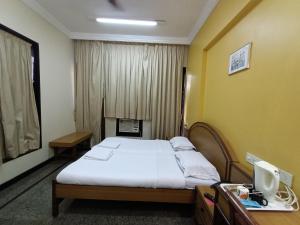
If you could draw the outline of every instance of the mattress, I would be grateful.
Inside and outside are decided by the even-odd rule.
[[[185,189],[195,189],[195,186],[199,185],[204,186],[209,186],[216,183],[217,181],[218,183],[218,181],[211,179],[200,179],[192,177],[187,177],[189,178],[185,178]]]
[[[112,186],[131,187],[156,188],[190,189],[194,188],[197,185],[211,185],[217,181],[211,180],[205,180],[193,178],[185,178],[174,156],[174,152],[169,142],[162,140],[141,140],[121,138],[116,139],[121,142],[119,148],[113,150],[114,152],[113,156],[107,161],[92,160],[82,157],[68,166],[60,172],[56,178],[57,182],[65,184],[88,185]]]

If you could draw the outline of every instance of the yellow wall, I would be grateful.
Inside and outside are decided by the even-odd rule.
[[[202,43],[204,34],[207,30],[215,30],[215,27],[209,27],[224,18],[228,18],[228,6],[232,6],[231,15],[236,14],[251,1],[222,0],[192,44],[188,69],[188,73],[197,77],[197,82],[191,86],[187,110],[186,121],[189,125],[196,120],[202,120],[217,128],[227,140],[241,162],[246,165],[245,158],[246,152],[251,152],[277,166],[294,174],[294,189],[299,196],[300,194],[300,79],[300,0],[263,0],[247,13],[221,37],[212,45],[207,45],[214,37],[205,44]],[[231,76],[227,75],[229,55],[248,42],[253,42],[250,69],[243,71]],[[207,56],[205,61],[201,64],[203,53]],[[202,50],[208,46],[207,52]],[[224,17],[222,15],[224,8]]]
[[[215,9],[193,41],[190,50],[189,48],[189,52],[188,79],[187,95],[186,104],[185,123],[189,126],[193,123],[202,119],[203,109],[203,103],[202,105],[204,95],[203,90],[204,90],[203,85],[205,81],[202,71],[203,67],[202,66],[203,60],[206,60],[203,57],[203,50],[216,35],[223,29],[246,4],[250,0],[220,0],[220,2]]]

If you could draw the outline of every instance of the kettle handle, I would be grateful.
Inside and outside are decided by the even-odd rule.
[[[268,171],[268,172],[271,177],[268,178],[273,180],[270,181],[272,182],[266,182],[264,183],[265,189],[268,192],[278,190],[279,186],[279,178],[280,180],[279,174],[277,170],[273,170],[275,171]],[[268,183],[268,185],[265,184]]]

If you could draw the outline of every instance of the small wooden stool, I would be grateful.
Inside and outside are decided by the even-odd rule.
[[[76,157],[76,146],[81,143],[87,141],[91,138],[92,134],[92,132],[87,132],[83,131],[85,132],[75,132],[65,136],[61,137],[50,142],[49,143],[49,147],[53,148],[54,150],[55,157],[57,157],[59,155],[59,151],[60,149],[64,149],[71,150],[72,151],[71,155],[73,159]]]

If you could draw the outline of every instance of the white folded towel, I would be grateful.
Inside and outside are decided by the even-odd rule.
[[[108,149],[97,146],[98,147],[94,147],[84,155],[85,160],[86,159],[97,160],[105,161],[109,160],[112,156],[113,155],[113,151],[112,149]]]
[[[102,141],[102,142],[95,146],[93,147],[99,146],[104,148],[117,149],[120,145],[121,144],[119,140],[117,140],[114,138],[107,138]]]

